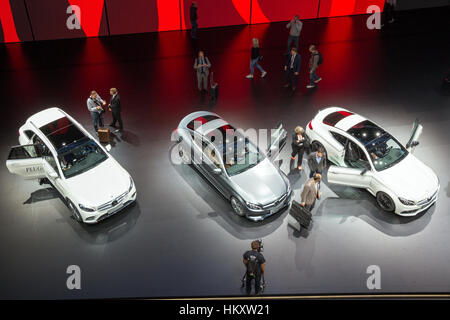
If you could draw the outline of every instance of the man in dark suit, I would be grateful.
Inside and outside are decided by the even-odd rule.
[[[312,178],[313,177],[315,173],[322,174],[324,170],[325,170],[327,166],[323,148],[319,148],[316,152],[311,153],[308,157],[308,164],[310,171],[310,176],[308,177]]]
[[[123,128],[123,123],[121,117],[121,107],[120,96],[116,88],[111,88],[110,90],[111,98],[109,106],[109,109],[112,113],[112,118],[113,118],[112,122],[109,126],[116,128],[116,122],[120,123],[119,124],[119,129],[117,129],[113,132],[122,132]]]
[[[293,47],[291,50],[290,54],[288,55],[284,69],[286,73],[286,77],[287,83],[284,87],[288,87],[292,85],[292,90],[294,91],[296,90],[297,82],[301,64],[301,57],[297,52],[297,48]]]
[[[191,30],[191,38],[193,39],[197,39],[197,30],[198,26],[197,19],[198,19],[197,12],[197,5],[196,1],[193,1],[190,8],[190,12]]]

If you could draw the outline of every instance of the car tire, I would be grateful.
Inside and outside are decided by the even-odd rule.
[[[69,200],[67,200],[67,203],[70,210],[72,214],[72,217],[77,221],[81,223],[82,221],[83,223],[82,218],[78,210],[74,204]]]
[[[184,147],[180,144],[178,148],[178,153],[181,160],[184,164],[189,164],[190,162],[190,158],[187,152],[186,152]]]
[[[245,208],[241,201],[235,197],[233,195],[230,200],[230,201],[232,208],[236,215],[240,216],[241,217],[245,216]]]
[[[387,212],[393,212],[395,209],[395,204],[391,197],[386,193],[384,192],[378,192],[376,196],[377,202],[380,208]]]

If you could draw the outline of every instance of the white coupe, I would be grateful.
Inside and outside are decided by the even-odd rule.
[[[91,224],[96,223],[118,212],[135,201],[137,196],[136,189],[132,177],[109,153],[110,146],[104,147],[100,144],[75,120],[59,108],[49,108],[31,116],[19,130],[19,146],[12,147],[7,160],[6,165],[9,171],[26,179],[38,179],[50,182],[59,192],[65,200],[75,219],[80,222]]]
[[[416,119],[409,142],[404,146],[394,137],[373,122],[359,115],[339,107],[330,107],[318,112],[316,116],[306,125],[306,133],[311,143],[313,151],[323,147],[327,158],[332,164],[328,170],[328,183],[344,185],[366,189],[376,197],[378,205],[385,211],[392,212],[402,216],[413,216],[427,209],[436,202],[440,186],[436,174],[427,166],[415,157],[412,153],[415,147],[419,144],[418,139],[422,131],[422,127]]]

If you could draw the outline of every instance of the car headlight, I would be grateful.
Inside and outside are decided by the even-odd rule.
[[[87,212],[94,212],[95,210],[94,208],[85,206],[81,204],[78,204],[79,208],[84,211]]]
[[[130,185],[128,191],[129,192],[133,189],[134,183],[133,179],[132,179],[130,175]]]
[[[251,203],[247,202],[246,201],[246,205],[249,209],[254,210],[262,210],[262,209],[261,205]]]
[[[398,198],[401,203],[405,205],[410,206],[416,205],[416,202],[411,200],[408,200],[400,197]]]

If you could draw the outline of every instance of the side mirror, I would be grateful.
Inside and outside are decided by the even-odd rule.
[[[218,175],[222,174],[222,169],[218,168],[214,168],[213,170],[214,174]]]
[[[364,175],[368,170],[369,169],[365,168],[361,171],[360,175]]]
[[[419,145],[419,141],[414,141],[411,143],[411,147],[417,147],[415,146]]]
[[[105,147],[105,149],[109,152],[110,152],[112,148],[110,144],[107,144]]]
[[[44,169],[46,173],[47,173],[50,178],[55,179],[59,177],[58,173],[47,163],[48,162],[44,160]]]

